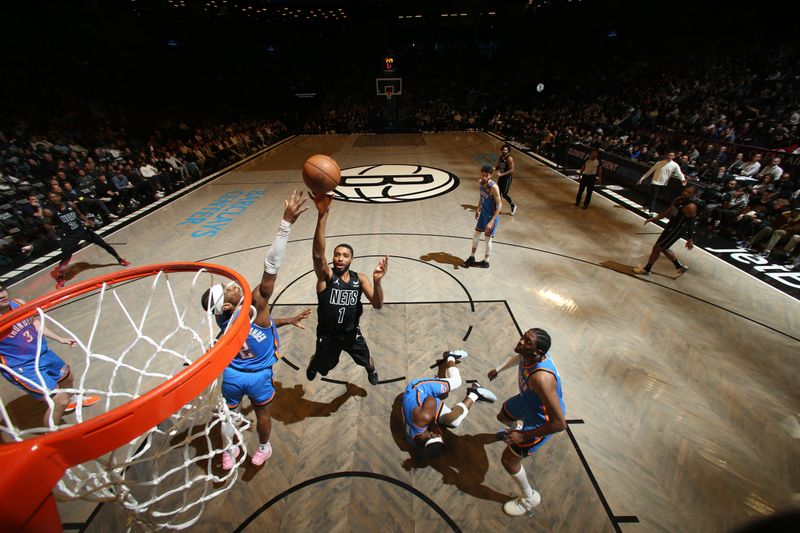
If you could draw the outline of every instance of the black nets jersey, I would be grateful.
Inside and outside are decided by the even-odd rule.
[[[509,170],[510,166],[508,162],[508,158],[510,154],[508,155],[501,155],[498,162],[498,169],[499,173],[503,173]],[[508,175],[511,176],[511,174]]]
[[[679,197],[674,200],[670,210],[669,219],[667,226],[671,228],[687,226],[689,218],[684,212],[685,207],[690,204],[695,203],[693,199]]]
[[[350,271],[349,283],[345,283],[334,271],[324,290],[318,294],[318,324],[317,328],[318,334],[333,335],[355,332],[359,324],[359,320],[363,310],[361,300],[362,288],[357,272]]]
[[[85,227],[79,217],[78,213],[68,204],[64,204],[64,208],[59,210],[57,206],[55,208],[55,215],[59,223],[57,231],[58,235],[65,237],[77,234],[82,233]]]

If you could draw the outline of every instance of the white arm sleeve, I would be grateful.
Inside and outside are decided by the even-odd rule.
[[[291,223],[281,220],[280,226],[275,238],[266,255],[264,263],[264,271],[268,274],[276,275],[279,270],[285,251],[291,227]]]

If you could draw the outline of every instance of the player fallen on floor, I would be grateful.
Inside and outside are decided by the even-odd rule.
[[[408,384],[402,398],[402,413],[407,442],[414,448],[419,450],[419,455],[427,459],[437,459],[443,454],[445,444],[441,427],[456,428],[460,426],[475,402],[496,402],[496,396],[490,391],[475,383],[467,389],[467,396],[450,409],[444,402],[450,392],[460,387],[463,381],[456,365],[469,354],[461,349],[445,352],[439,363],[439,369],[436,377],[414,379]]]

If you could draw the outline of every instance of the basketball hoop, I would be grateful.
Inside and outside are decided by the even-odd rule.
[[[391,100],[394,90],[392,86],[387,86],[385,89],[385,93],[387,100]]]
[[[232,280],[243,289],[242,308],[249,309],[253,300],[248,284],[237,271],[218,265],[188,262],[150,265],[121,271],[76,284],[34,300],[0,318],[0,337],[9,333],[15,324],[29,318],[37,318],[52,330],[60,329],[77,340],[85,361],[72,357],[75,387],[63,391],[76,393],[79,400],[87,393],[98,394],[105,400],[83,410],[78,400],[74,425],[54,425],[51,417],[50,428],[20,429],[14,422],[4,401],[0,397],[0,437],[16,441],[0,445],[0,522],[5,530],[60,531],[61,525],[53,491],[55,486],[59,499],[89,499],[95,501],[114,501],[128,512],[130,522],[137,521],[148,527],[188,527],[199,519],[206,501],[231,487],[237,476],[235,467],[224,476],[211,472],[211,458],[223,450],[213,448],[207,436],[214,426],[233,419],[239,427],[248,423],[225,408],[216,379],[244,344],[249,330],[248,313],[239,313],[218,341],[212,315],[199,309],[199,294],[214,283],[214,275]],[[137,337],[117,358],[94,351],[103,339],[95,334],[104,312],[114,318],[115,331],[122,340],[126,319]],[[71,313],[93,304],[92,295],[98,300],[90,333],[82,339],[63,323],[64,305],[69,301]],[[208,454],[191,457],[189,444],[199,435],[208,440]],[[87,379],[92,364],[101,375],[105,364],[114,369],[104,389],[97,376]],[[156,494],[164,479],[177,472],[183,486]],[[115,380],[126,371],[137,381],[134,391],[121,390]],[[148,463],[147,482],[131,481],[125,476]],[[183,457],[183,465],[160,465],[166,453],[176,451]],[[183,494],[190,485],[204,483],[202,496],[192,501]],[[155,346],[155,352],[140,369],[133,356]],[[153,276],[149,296],[134,283]],[[174,286],[185,289],[190,282],[189,296],[176,300]],[[135,490],[146,484],[149,496],[139,497]],[[103,308],[105,293],[110,292],[112,303]],[[140,385],[161,381],[148,390],[139,390]],[[190,475],[189,467],[206,472]],[[84,420],[101,409],[104,404],[105,412]],[[234,440],[244,440],[238,428]],[[166,322],[169,316],[175,318],[176,326]],[[52,391],[43,389],[48,400]],[[2,365],[4,372],[14,371]]]

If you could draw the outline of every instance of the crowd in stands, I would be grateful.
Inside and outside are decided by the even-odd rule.
[[[390,100],[376,95],[375,78],[387,75],[365,65],[352,65],[347,75],[325,75],[325,90],[295,112],[293,130],[312,134],[375,131],[411,131],[490,130],[528,146],[562,164],[568,144],[583,143],[648,166],[672,150],[685,175],[704,187],[702,215],[710,230],[766,252],[787,252],[797,240],[796,218],[790,214],[798,204],[798,174],[784,159],[800,153],[800,60],[798,49],[733,39],[698,47],[690,44],[676,51],[631,53],[625,46],[600,48],[591,55],[565,54],[556,62],[542,62],[535,56],[447,53],[406,58],[406,67],[390,76],[403,78],[403,94]],[[70,197],[100,225],[258,149],[286,131],[282,123],[247,121],[209,127],[174,126],[166,129],[86,127],[86,116],[71,120],[92,130],[92,135],[76,134],[64,120],[40,135],[33,128],[7,128],[0,136],[0,201],[4,202],[0,222],[0,263],[15,264],[54,245],[40,206],[46,193],[54,190]]]
[[[457,64],[444,74],[420,61],[404,80],[404,92],[391,103],[363,87],[356,96],[352,81],[341,80],[315,115],[306,122],[304,130],[309,133],[345,133],[381,129],[391,117],[395,131],[436,131],[482,129],[497,132],[563,164],[566,146],[576,142],[650,166],[672,150],[684,174],[703,189],[701,219],[708,231],[734,240],[777,261],[797,261],[800,221],[796,210],[800,203],[800,182],[781,166],[781,154],[800,155],[800,71],[797,50],[780,50],[755,42],[739,43],[727,41],[701,49],[688,47],[679,54],[660,57],[643,54],[631,59],[630,51],[620,50],[600,63],[577,57],[545,72],[525,65],[519,58],[498,58],[491,64]],[[456,55],[444,63],[458,62]]]
[[[236,122],[191,127],[183,123],[136,137],[123,129],[101,128],[88,135],[75,131],[67,132],[53,129],[39,134],[22,125],[0,133],[0,270],[7,271],[57,247],[48,195],[55,193],[74,203],[85,216],[90,226],[99,228],[207,175],[238,161],[285,135],[286,127],[279,121],[248,120]]]

